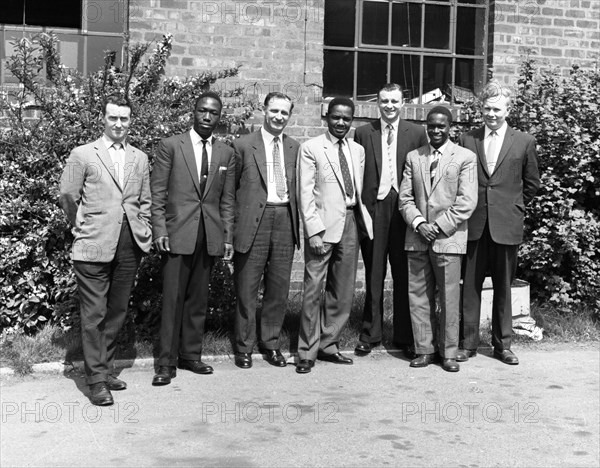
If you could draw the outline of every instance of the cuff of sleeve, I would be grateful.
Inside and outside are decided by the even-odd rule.
[[[418,216],[413,220],[412,225],[412,229],[416,232],[419,225],[427,222],[425,218],[422,216]]]

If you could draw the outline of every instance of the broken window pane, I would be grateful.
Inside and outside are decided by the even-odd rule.
[[[425,96],[422,103],[431,102],[445,92],[448,86],[451,85],[452,58],[449,58],[426,56],[423,62],[423,96]]]

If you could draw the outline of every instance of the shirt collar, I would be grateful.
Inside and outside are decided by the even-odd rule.
[[[103,133],[102,137],[101,137],[107,149],[112,147],[112,145],[116,142],[109,137],[109,136],[104,133]],[[120,143],[122,144],[124,149],[127,147],[126,140],[124,140]]]
[[[387,126],[390,125],[393,127],[394,132],[397,132],[400,118],[397,118],[393,123],[389,123],[385,122],[381,117],[380,120],[382,130],[388,129],[387,128]]]
[[[190,130],[190,135],[192,142],[194,145],[198,145],[202,144],[202,142],[203,138],[192,128]],[[212,134],[207,140],[207,144],[208,146],[212,146]]]
[[[443,155],[449,143],[449,140],[447,140],[444,144],[437,149],[437,151],[438,151]],[[436,150],[433,146],[429,145],[430,151],[430,155],[433,155]]]
[[[276,136],[273,135],[269,132],[263,127],[260,129],[263,140],[269,142],[267,143],[272,144],[275,138],[279,138],[279,142],[283,140],[283,134]]]
[[[507,130],[508,126],[506,122],[503,123],[503,124],[496,132],[499,138],[504,138],[504,136]],[[484,138],[488,138],[492,132],[492,131],[486,124],[485,129]]]
[[[329,140],[331,143],[336,144],[340,141],[340,139],[334,136],[327,130],[326,135]],[[347,138],[345,137],[341,140],[343,140],[346,145],[347,145]]]

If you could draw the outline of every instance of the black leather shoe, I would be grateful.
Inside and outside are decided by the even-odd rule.
[[[106,382],[98,382],[100,383],[90,384],[90,392],[89,399],[91,403],[97,406],[109,406],[114,404],[114,400]]]
[[[188,370],[195,373],[200,374],[213,374],[213,369],[211,366],[204,363],[200,360],[192,361],[194,360],[188,360],[178,359],[178,368]]]
[[[415,359],[411,360],[410,364],[410,368],[411,367],[417,368],[426,367],[434,362],[435,362],[435,354],[421,354],[423,355],[418,355]]]
[[[252,357],[250,353],[236,353],[234,357],[234,361],[236,366],[243,369],[248,369],[252,367]]]
[[[349,365],[353,364],[353,359],[343,356],[340,352],[332,354],[325,354],[319,353],[317,357],[320,360],[330,362],[337,364],[342,364]]]
[[[380,344],[381,343],[368,343],[360,341],[356,344],[355,351],[355,355],[360,356],[365,356],[369,354],[372,350],[374,348]]]
[[[504,363],[511,365],[518,365],[519,361],[517,357],[510,350],[505,350],[501,351],[494,349],[493,353],[496,358],[500,360]]]
[[[158,386],[167,385],[171,383],[171,379],[176,377],[176,368],[173,366],[159,366],[158,370],[153,378],[152,383],[153,386]]]
[[[461,369],[459,365],[456,361],[456,359],[452,359],[448,358],[449,359],[443,359],[442,367],[445,371],[450,372],[457,372]]]
[[[122,380],[114,376],[110,375],[109,374],[107,381],[107,385],[109,389],[109,390],[114,391],[125,390],[127,387],[127,383]]]
[[[265,355],[265,360],[270,364],[277,367],[286,367],[287,363],[285,358],[282,354],[279,349],[272,350],[266,349],[261,349],[261,353]]]
[[[297,363],[296,368],[296,372],[302,374],[311,372],[312,367],[314,367],[314,361],[310,360],[302,359]]]
[[[457,351],[456,360],[458,362],[465,362],[469,360],[469,358],[477,356],[477,350],[469,349],[460,349]]]

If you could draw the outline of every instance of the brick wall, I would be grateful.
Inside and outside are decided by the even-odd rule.
[[[491,7],[490,39],[493,40],[491,61],[493,65],[495,77],[509,84],[513,84],[517,78],[520,62],[529,54],[544,66],[553,68],[559,67],[563,74],[568,74],[573,63],[585,68],[593,68],[599,66],[600,32],[600,0],[495,0]]]

